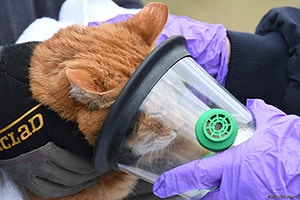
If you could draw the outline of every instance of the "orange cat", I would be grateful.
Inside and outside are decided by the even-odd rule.
[[[167,7],[163,4],[153,3],[145,6],[143,10],[124,23],[106,24],[102,24],[98,27],[72,26],[61,30],[50,39],[38,45],[34,50],[31,62],[30,77],[30,84],[32,93],[34,98],[51,109],[57,112],[61,117],[78,123],[79,127],[86,137],[90,144],[94,145],[99,131],[112,103],[126,82],[139,65],[152,49],[155,41],[165,24],[168,16],[168,12]],[[80,193],[63,199],[101,199],[105,200],[122,199],[128,195],[136,183],[136,178],[125,173],[113,171],[101,176],[98,184]]]
[[[168,18],[168,10],[166,5],[161,3],[152,3],[146,5],[140,12],[125,22],[110,24],[102,24],[96,27],[77,26],[75,25],[61,30],[50,39],[37,45],[34,50],[30,65],[30,86],[34,99],[58,113],[62,118],[76,122],[90,144],[95,145],[97,135],[108,112],[110,107],[125,84],[136,69],[153,48],[156,39],[162,30]],[[124,198],[133,190],[138,178],[123,172],[111,171],[99,178],[99,183],[75,195],[59,199],[98,200],[111,200]],[[158,140],[165,138],[168,142],[162,143],[162,147],[169,145],[174,138],[171,128],[160,124],[141,113],[138,129],[143,130],[146,135],[138,136],[132,135],[127,139],[128,145],[135,146],[136,154],[143,154],[149,150],[144,146],[139,145],[139,141],[147,140],[150,146],[154,138]],[[39,199],[31,194],[30,199]],[[153,136],[148,134],[151,128]]]

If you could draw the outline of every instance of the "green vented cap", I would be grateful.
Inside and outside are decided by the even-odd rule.
[[[236,121],[232,115],[226,111],[221,109],[214,108],[207,111],[202,114],[197,121],[195,130],[197,139],[201,146],[211,151],[218,152],[226,149],[230,147],[233,143],[236,137],[238,130],[238,126]]]

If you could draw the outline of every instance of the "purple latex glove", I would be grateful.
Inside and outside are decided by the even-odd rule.
[[[201,199],[214,200],[218,199],[227,200],[245,199],[245,200],[278,199],[300,199],[300,118],[294,115],[286,115],[276,108],[265,104],[262,100],[248,100],[247,105],[254,115],[257,127],[253,137],[244,143],[221,153],[205,159],[195,161],[173,169],[161,175],[154,184],[153,191],[155,195],[163,198],[195,189],[203,189],[218,186],[218,188],[210,192]]]
[[[184,16],[169,15],[167,23],[164,29],[158,38],[156,44],[160,43],[169,37],[175,35],[181,35],[185,37],[187,41],[187,49],[194,58],[197,63],[201,66],[212,76],[220,83],[224,86],[226,81],[226,77],[228,72],[228,50],[226,44],[226,31],[225,27],[219,24],[211,24],[198,21],[192,19]],[[130,14],[123,14],[115,17],[105,22],[111,23],[124,21],[133,15]],[[90,22],[88,26],[100,24],[97,22]]]

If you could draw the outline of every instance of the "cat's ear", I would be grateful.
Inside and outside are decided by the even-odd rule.
[[[167,21],[168,17],[168,8],[166,4],[162,3],[147,3],[142,10],[132,17],[126,22],[126,24],[129,29],[129,30],[133,31],[137,33],[141,36],[148,45],[152,45],[163,29]]]
[[[73,69],[70,68],[66,69],[66,75],[70,83],[71,88],[70,92],[70,96],[80,102],[86,105],[88,105],[89,109],[94,109],[107,108],[111,106],[114,102],[115,99],[117,95],[117,91],[114,89],[106,91],[100,91],[99,86],[97,86],[94,80],[92,75],[88,70],[84,69]]]

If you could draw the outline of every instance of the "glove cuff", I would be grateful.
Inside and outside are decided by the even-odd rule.
[[[275,32],[268,34],[264,36],[246,33],[227,31],[227,35],[231,44],[231,55],[227,80],[225,87],[245,105],[247,98],[259,98],[263,99],[268,103],[280,107],[288,81],[286,74],[287,74],[286,68],[289,57],[287,46],[280,34]]]

